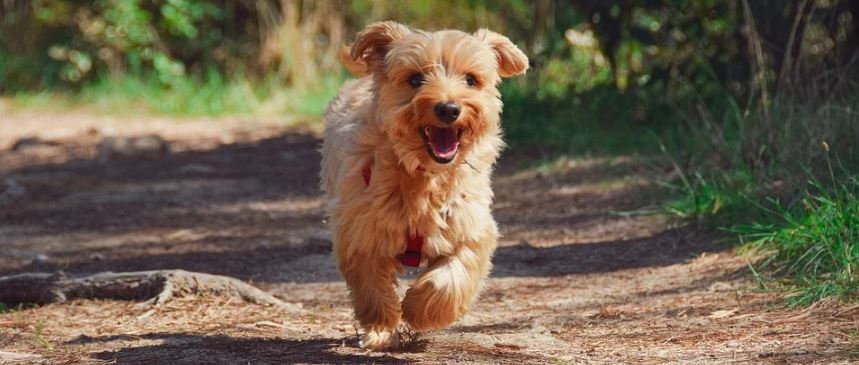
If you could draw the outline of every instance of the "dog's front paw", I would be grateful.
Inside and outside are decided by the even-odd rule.
[[[394,347],[399,344],[399,337],[395,332],[387,331],[368,331],[362,338],[358,345],[362,348],[376,351],[380,351]]]
[[[455,321],[464,310],[461,306],[461,293],[453,292],[448,288],[438,289],[429,280],[417,281],[414,286],[408,290],[402,304],[403,318],[410,327],[419,331],[432,330],[448,326]]]

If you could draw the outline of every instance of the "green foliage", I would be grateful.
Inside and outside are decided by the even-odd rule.
[[[678,143],[686,157],[685,168],[674,163],[679,177],[673,186],[679,186],[680,198],[665,204],[667,211],[683,218],[696,220],[737,234],[765,257],[764,267],[784,276],[799,289],[799,294],[790,299],[789,305],[803,305],[827,297],[855,297],[859,291],[856,283],[855,266],[859,259],[855,246],[859,230],[856,174],[859,157],[853,141],[859,140],[859,114],[855,109],[859,88],[848,82],[849,87],[834,93],[809,86],[797,87],[792,94],[784,93],[768,105],[744,110],[727,91],[725,97],[708,100],[699,98],[693,113],[679,113],[685,121],[686,138]],[[834,175],[828,159],[833,155],[841,157],[841,175]],[[844,72],[842,80],[852,80],[857,75]],[[828,184],[816,182],[823,178]],[[785,207],[779,201],[788,202]]]
[[[590,154],[600,155],[626,153],[654,153],[658,144],[653,132],[663,133],[658,127],[642,123],[628,123],[635,118],[636,102],[634,95],[625,94],[608,87],[595,89],[585,95],[563,98],[546,96],[539,90],[530,86],[510,82],[501,86],[505,104],[503,122],[508,141],[515,146],[534,146],[551,153]]]
[[[747,173],[732,171],[722,174],[715,174],[710,178],[706,178],[701,171],[696,171],[691,179],[679,171],[682,177],[680,183],[667,183],[668,187],[678,192],[679,198],[666,202],[663,207],[668,213],[684,219],[695,219],[706,224],[718,226],[740,219],[750,219],[750,209],[754,209],[751,196],[755,193],[755,182],[752,176]]]
[[[772,201],[772,213],[780,220],[776,223],[764,224],[738,225],[732,229],[746,239],[751,247],[770,254],[763,264],[776,268],[777,272],[790,276],[800,288],[799,293],[791,298],[791,305],[804,305],[826,297],[850,297],[859,292],[859,228],[859,176],[851,176],[828,187],[818,182],[813,183],[812,187],[803,197],[799,206],[791,209],[783,206],[777,201]]]
[[[90,3],[63,1],[33,2],[30,7],[15,8],[14,16],[25,21],[29,18],[35,25],[31,29],[41,41],[40,48],[30,52],[29,57],[50,57],[40,60],[40,64],[51,64],[50,72],[57,72],[54,76],[40,79],[37,85],[16,85],[16,89],[36,86],[51,86],[60,79],[67,84],[75,84],[98,77],[100,73],[120,74],[128,70],[136,74],[150,69],[162,83],[169,84],[177,77],[184,75],[186,64],[179,57],[184,53],[205,51],[221,39],[218,32],[200,33],[210,24],[223,19],[223,14],[219,7],[206,1],[194,0],[174,0],[153,2],[134,0],[100,0]],[[19,24],[6,25],[12,29],[25,27]],[[7,48],[23,48],[19,46],[7,44]],[[24,68],[16,72],[35,72]]]

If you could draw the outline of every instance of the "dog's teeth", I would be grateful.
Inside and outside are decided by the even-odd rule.
[[[425,127],[424,130],[425,134],[428,136],[430,135],[430,131],[431,132],[429,127]]]

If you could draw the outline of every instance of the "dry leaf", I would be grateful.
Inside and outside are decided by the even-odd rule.
[[[709,316],[710,319],[718,319],[725,318],[729,317],[733,315],[737,312],[737,309],[731,309],[729,310],[719,310],[712,312]]]

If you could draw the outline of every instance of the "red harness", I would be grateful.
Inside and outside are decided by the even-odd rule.
[[[417,267],[420,266],[422,255],[422,251],[424,243],[424,237],[420,235],[414,235],[408,234],[406,241],[406,249],[401,258],[402,265],[413,267]],[[371,179],[372,172],[369,166],[362,171],[363,178],[365,185],[369,186]]]

